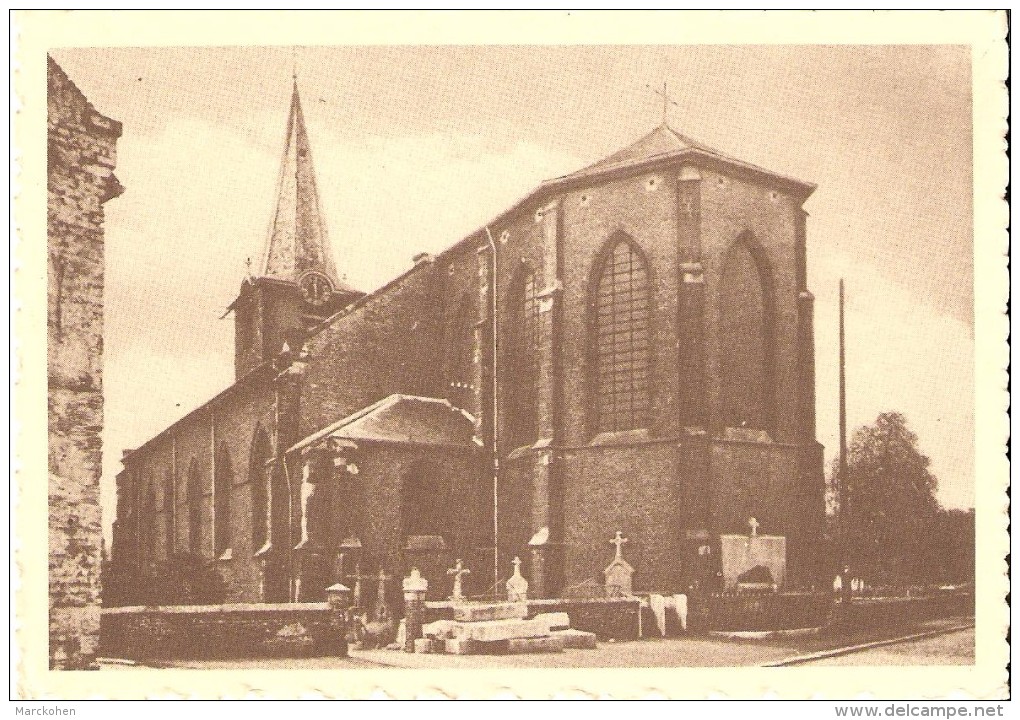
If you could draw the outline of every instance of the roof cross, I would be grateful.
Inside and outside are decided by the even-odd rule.
[[[666,126],[668,118],[668,108],[670,104],[680,108],[679,104],[669,96],[667,84],[664,79],[662,86],[662,89],[654,88],[649,85],[646,86],[654,93],[662,98],[662,124]]]

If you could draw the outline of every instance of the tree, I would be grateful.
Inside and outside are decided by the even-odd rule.
[[[848,446],[848,476],[845,483],[838,476],[838,457],[833,464],[833,473],[840,488],[839,524],[845,535],[847,558],[852,574],[864,577],[873,583],[900,584],[933,580],[938,574],[932,564],[938,562],[938,521],[941,509],[936,498],[937,479],[929,470],[930,460],[919,451],[917,435],[908,428],[906,418],[899,412],[886,412],[879,415],[874,424],[858,428]]]

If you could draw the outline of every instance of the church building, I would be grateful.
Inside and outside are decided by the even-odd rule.
[[[815,432],[813,297],[806,285],[806,214],[802,206],[816,187],[725,155],[664,125],[591,166],[546,182],[473,233],[436,255],[420,254],[410,269],[369,295],[352,288],[337,269],[321,205],[296,81],[289,112],[275,212],[261,261],[243,281],[234,304],[236,382],[122,458],[112,553],[115,570],[140,589],[184,552],[201,558],[223,576],[227,602],[291,602],[323,599],[326,586],[385,574],[399,580],[415,565],[430,580],[429,598],[450,595],[448,568],[463,559],[467,595],[483,595],[503,586],[518,556],[534,597],[556,597],[592,583],[600,585],[621,531],[636,593],[720,587],[720,537],[752,531],[786,538],[786,587],[809,586],[822,576],[823,454]]]

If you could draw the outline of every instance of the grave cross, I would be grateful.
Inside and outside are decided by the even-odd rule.
[[[393,576],[387,575],[383,567],[380,567],[378,578],[379,583],[378,587],[375,614],[377,620],[382,620],[389,617],[389,610],[386,598],[386,584]]]
[[[386,583],[393,576],[385,574],[384,568],[380,567],[378,578],[379,583],[378,588],[378,597],[383,600],[386,596]]]
[[[519,577],[520,573],[520,569],[522,562],[518,556],[515,556],[512,562],[514,569],[514,575]]]
[[[360,562],[356,562],[354,568],[353,574],[348,574],[344,577],[349,580],[353,580],[353,586],[352,599],[355,606],[362,606],[362,580],[370,580],[379,576],[373,575],[362,575],[360,569]],[[386,579],[390,579],[388,575]]]
[[[618,560],[622,559],[622,546],[630,541],[622,536],[622,531],[616,531],[615,538],[609,542],[616,546],[616,550],[615,559]]]
[[[463,600],[463,594],[462,579],[463,575],[470,574],[471,570],[464,568],[462,559],[456,559],[455,567],[447,570],[447,576],[454,576],[454,581],[451,600]]]
[[[755,517],[751,517],[748,522],[750,529],[750,537],[756,537],[758,528],[760,524]]]

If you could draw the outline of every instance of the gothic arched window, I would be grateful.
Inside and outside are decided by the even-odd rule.
[[[449,331],[449,339],[447,353],[447,398],[455,407],[463,409],[473,407],[473,375],[474,329],[471,313],[471,299],[469,294],[465,294],[460,300]]]
[[[145,482],[141,489],[141,501],[139,505],[141,512],[139,516],[140,544],[144,561],[149,564],[155,559],[156,517],[157,506],[156,501],[156,485],[154,476],[150,471],[146,476]]]
[[[266,464],[271,458],[271,447],[266,432],[260,427],[256,432],[252,446],[249,464],[248,478],[252,502],[252,548],[256,553],[264,547],[269,538],[269,497],[268,480],[266,472]]]
[[[233,480],[233,471],[229,453],[225,445],[221,444],[217,452],[215,463],[214,486],[214,547],[216,557],[222,556],[231,546],[231,499]]]
[[[650,330],[651,318],[649,275],[646,261],[639,247],[627,236],[620,234],[610,240],[603,249],[595,268],[592,309],[593,320],[594,408],[597,432],[616,432],[646,427],[649,419],[651,346]]]
[[[168,559],[172,558],[175,553],[176,499],[174,478],[172,472],[168,470],[165,475],[163,489],[163,505],[165,540],[165,550]]]
[[[507,436],[511,447],[533,444],[538,437],[538,392],[540,335],[541,329],[537,281],[535,271],[525,264],[520,269],[511,285],[508,312],[510,346],[506,355],[508,363],[506,376],[508,381],[504,394],[507,399]]]
[[[719,292],[720,320],[721,420],[726,427],[769,428],[771,413],[771,387],[770,370],[771,342],[770,277],[762,254],[750,238],[742,237],[733,244],[727,253],[723,266]]]
[[[202,554],[203,534],[204,536],[202,523],[204,498],[202,485],[201,470],[197,459],[192,459],[189,468],[187,488],[188,521],[189,529],[189,551],[197,555]]]

